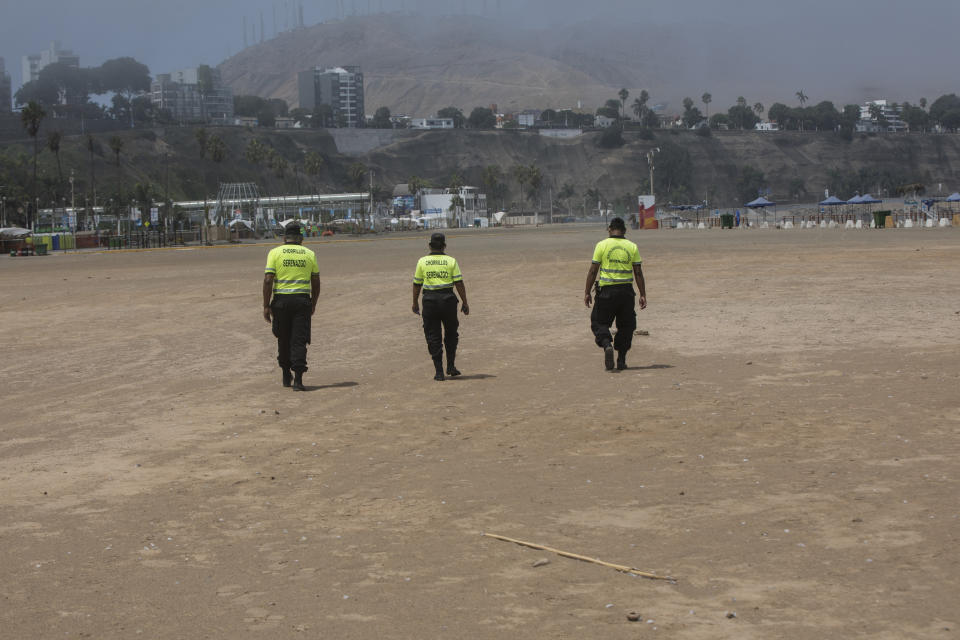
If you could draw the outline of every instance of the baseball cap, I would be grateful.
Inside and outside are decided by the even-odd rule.
[[[284,234],[286,236],[297,236],[302,235],[302,230],[301,225],[297,222],[291,222],[285,227]]]
[[[436,232],[431,235],[429,244],[432,246],[446,246],[445,235],[442,233]]]

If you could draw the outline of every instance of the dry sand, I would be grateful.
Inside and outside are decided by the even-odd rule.
[[[449,251],[462,263],[473,313],[462,321],[461,379],[436,384],[409,292],[414,261],[425,251],[426,235],[315,243],[324,288],[314,324],[307,394],[281,388],[270,327],[260,318],[260,276],[269,245],[0,259],[0,367],[3,393],[0,433],[0,638],[684,638],[951,638],[960,633],[960,500],[957,483],[960,434],[960,230],[632,231],[644,255],[649,298],[627,372],[605,373],[580,298],[598,226],[449,233]],[[637,577],[484,537],[494,532],[677,578],[676,584]]]

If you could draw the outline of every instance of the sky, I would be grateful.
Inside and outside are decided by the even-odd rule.
[[[46,49],[54,39],[80,56],[81,66],[95,66],[113,57],[131,56],[148,65],[153,75],[203,64],[216,64],[243,49],[243,18],[247,17],[248,40],[252,28],[259,29],[261,11],[267,38],[295,22],[296,4],[302,4],[305,24],[310,25],[346,14],[386,11],[416,12],[422,15],[471,13],[530,27],[555,27],[586,20],[601,31],[606,23],[620,27],[635,24],[643,28],[669,27],[676,38],[668,54],[675,57],[691,56],[690,95],[698,95],[711,76],[698,68],[735,50],[741,84],[728,93],[763,94],[762,85],[779,69],[798,75],[805,93],[816,95],[842,91],[847,82],[856,96],[869,94],[872,85],[908,87],[904,92],[930,97],[960,90],[954,52],[960,44],[960,0],[915,0],[909,3],[889,0],[685,0],[679,3],[655,0],[327,0],[0,0],[0,53],[12,78],[14,92],[20,85],[20,57]],[[715,96],[724,97],[724,87],[710,87]]]

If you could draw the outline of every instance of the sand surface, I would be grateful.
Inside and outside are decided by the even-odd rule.
[[[593,246],[605,234],[598,226],[535,229],[450,232],[449,252],[461,262],[473,312],[461,322],[460,380],[435,383],[418,318],[410,312],[410,280],[428,239],[424,234],[309,243],[318,254],[323,290],[314,325],[306,394],[281,388],[274,341],[260,314],[261,273],[269,245],[0,259],[0,638],[638,638],[952,638],[960,634],[960,229],[630,232],[644,256],[650,307],[640,315],[629,371],[605,373],[580,297]],[[505,535],[677,578],[674,585],[480,536],[482,531]]]

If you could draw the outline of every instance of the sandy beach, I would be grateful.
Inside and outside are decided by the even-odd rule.
[[[649,308],[641,313],[627,372],[605,373],[582,300],[584,278],[602,226],[556,225],[532,229],[450,230],[447,249],[462,265],[472,312],[461,321],[460,379],[436,383],[418,317],[410,312],[410,286],[415,260],[426,252],[427,233],[308,242],[317,254],[322,284],[303,394],[281,388],[274,340],[260,314],[260,288],[268,244],[0,259],[0,638],[460,638],[896,639],[955,637],[960,631],[960,461],[960,229],[628,231],[644,259]],[[525,540],[677,579],[651,580],[483,536],[483,531]]]

